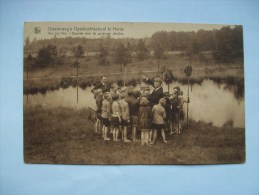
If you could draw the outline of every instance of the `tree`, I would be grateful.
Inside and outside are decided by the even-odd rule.
[[[106,49],[101,45],[98,56],[99,60],[99,65],[107,65],[109,63],[107,59],[108,55],[108,50]]]
[[[163,47],[162,48],[160,44],[157,44],[154,49],[154,55],[157,60],[158,71],[160,71],[160,61],[164,55],[165,49]]]
[[[80,45],[79,45],[75,48],[74,49],[74,56],[78,58],[83,57],[84,56],[84,52],[85,52],[83,47]]]
[[[144,42],[141,38],[139,41],[136,49],[137,53],[137,58],[141,61],[149,57],[150,56],[150,52],[149,51],[146,47]]]
[[[152,35],[151,38],[151,44],[154,50],[155,49],[156,49],[158,45],[164,50],[167,50],[169,47],[169,33],[165,31],[160,31],[162,32],[157,32]]]
[[[56,46],[50,44],[46,47],[44,47],[39,50],[36,60],[36,65],[41,66],[47,66],[51,64],[55,64],[57,57],[57,51]]]
[[[119,43],[117,47],[114,52],[114,62],[117,64],[123,64],[125,62],[127,54],[127,50],[124,45],[125,44]]]
[[[27,52],[30,50],[30,40],[28,36],[25,40],[24,51]]]
[[[217,31],[216,34],[216,49],[213,54],[214,59],[218,62],[230,63],[234,61],[238,58],[243,58],[243,33],[242,28],[241,26],[237,26],[236,25],[234,29],[232,29],[228,26],[229,27],[224,27]]]

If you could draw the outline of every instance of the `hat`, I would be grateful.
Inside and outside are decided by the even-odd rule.
[[[162,82],[163,81],[159,78],[156,78],[155,77],[154,82],[157,82],[161,84]]]

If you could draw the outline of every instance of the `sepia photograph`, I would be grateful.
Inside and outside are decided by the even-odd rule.
[[[32,164],[70,164],[93,165],[158,165],[235,164],[244,163],[246,158],[245,133],[244,61],[243,40],[243,29],[242,25],[220,24],[157,23],[126,22],[24,22],[23,60],[23,124],[24,162]]]

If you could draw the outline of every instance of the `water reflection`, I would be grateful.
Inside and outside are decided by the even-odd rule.
[[[216,126],[222,126],[228,123],[232,123],[234,127],[245,127],[244,101],[243,97],[236,98],[235,93],[235,86],[230,86],[226,84],[218,84],[210,80],[204,80],[200,85],[196,84],[192,85],[192,90],[190,90],[190,99],[191,101],[189,105],[189,117],[195,121],[203,121],[209,123],[211,123]],[[54,91],[47,91],[44,95],[39,93],[32,95],[28,95],[28,101],[26,95],[24,95],[24,104],[26,110],[26,106],[42,105],[45,108],[51,108],[60,106],[67,107],[72,107],[76,109],[89,107],[95,108],[95,101],[92,93],[90,92],[91,88],[81,89],[80,87],[78,90],[78,94],[79,98],[77,103],[77,88],[70,87],[66,89],[61,89]],[[178,86],[183,90],[185,98],[187,95],[187,85],[183,85],[180,83],[175,82],[168,87],[172,93],[173,87]],[[164,83],[164,91],[167,91],[167,87]],[[186,111],[186,103],[184,106]]]

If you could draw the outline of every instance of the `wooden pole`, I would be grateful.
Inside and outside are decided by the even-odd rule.
[[[126,80],[125,82],[126,78],[126,65],[124,65],[124,86],[125,88]]]
[[[27,83],[28,81],[28,70],[29,62],[27,62],[26,70],[27,74]],[[28,89],[26,93],[27,99],[26,101],[28,102]]]
[[[189,106],[189,102],[187,102],[187,129],[188,127],[188,114]],[[188,79],[188,87],[187,96],[189,100],[189,77]]]
[[[77,104],[78,102],[78,69],[79,63],[77,63]]]

